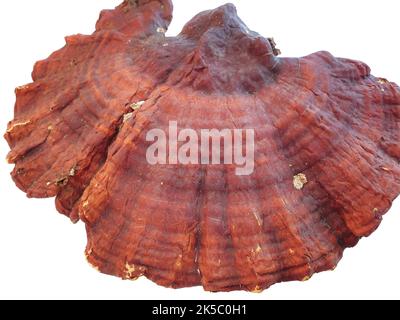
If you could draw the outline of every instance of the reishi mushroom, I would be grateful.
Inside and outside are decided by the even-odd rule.
[[[160,285],[177,288],[201,285],[208,291],[248,290],[260,291],[278,282],[309,279],[314,273],[335,268],[345,248],[355,246],[359,239],[374,232],[400,191],[400,88],[395,84],[371,75],[369,67],[361,62],[334,57],[327,52],[318,52],[302,58],[280,58],[274,41],[249,30],[238,17],[234,6],[229,4],[193,17],[177,37],[167,37],[165,33],[172,18],[172,3],[168,0],[126,0],[114,10],[103,11],[92,35],[75,35],[66,38],[66,46],[34,66],[32,83],[16,89],[15,119],[10,122],[5,136],[11,148],[7,160],[16,165],[11,178],[30,198],[56,197],[56,208],[75,222],[82,220],[86,225],[88,240],[86,254],[88,261],[101,272],[127,279],[145,276]],[[167,129],[170,121],[178,121],[181,128],[251,129],[255,131],[255,167],[252,175],[237,176],[233,165],[151,165],[146,161],[147,131],[156,128]]]

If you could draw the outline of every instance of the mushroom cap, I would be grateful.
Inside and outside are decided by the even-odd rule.
[[[17,186],[33,198],[56,197],[56,208],[75,222],[82,220],[86,225],[88,240],[86,257],[99,271],[126,279],[134,279],[144,276],[163,286],[176,288],[201,285],[208,291],[248,290],[260,291],[278,282],[309,279],[314,273],[335,268],[345,248],[354,246],[360,238],[372,234],[400,191],[400,90],[397,85],[371,75],[369,67],[362,62],[334,57],[327,52],[318,52],[302,58],[279,58],[274,41],[249,30],[239,18],[233,5],[226,5],[200,14],[193,18],[177,37],[166,37],[165,32],[172,18],[172,4],[170,0],[124,1],[114,10],[103,11],[92,35],[76,35],[66,38],[66,46],[34,66],[32,83],[16,89],[15,119],[10,122],[5,136],[11,148],[7,161],[16,164],[12,176]],[[152,128],[168,132],[169,124],[176,121],[181,129],[189,128],[199,133],[203,129],[255,130],[254,173],[239,176],[233,164],[174,164],[152,165],[145,159],[150,143],[146,137]]]

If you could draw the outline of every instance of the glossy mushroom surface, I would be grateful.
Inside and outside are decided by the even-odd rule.
[[[238,17],[234,6],[226,5],[194,17],[177,37],[166,37],[165,33],[172,18],[172,5],[169,0],[151,1],[125,1],[115,9],[102,12],[94,34],[67,37],[65,47],[35,65],[32,83],[16,89],[15,119],[10,122],[5,136],[11,148],[7,161],[16,164],[12,176],[16,184],[30,197],[56,197],[57,209],[75,222],[81,220],[86,224],[88,239],[86,255],[90,263],[104,273],[128,279],[144,276],[161,285],[175,288],[201,285],[209,291],[249,290],[260,291],[278,282],[307,279],[317,272],[333,269],[341,258],[344,249],[355,245],[361,237],[370,235],[378,226],[400,191],[400,90],[397,85],[371,75],[369,67],[361,62],[334,57],[325,51],[300,58],[280,58],[274,42],[248,29]],[[204,128],[227,129],[250,129],[255,131],[255,166],[252,175],[238,176],[233,165],[154,165],[147,163],[146,154],[150,144],[145,135],[154,128],[167,131],[171,121],[177,121],[180,127],[199,131]]]

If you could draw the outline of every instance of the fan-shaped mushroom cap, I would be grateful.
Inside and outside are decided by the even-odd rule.
[[[32,83],[16,89],[15,119],[10,123],[5,136],[11,148],[8,160],[16,165],[12,175],[16,184],[31,197],[56,197],[57,209],[75,221],[84,220],[88,233],[87,259],[101,271],[127,279],[134,279],[143,275],[161,285],[175,287],[202,285],[212,291],[244,290],[259,291],[277,282],[308,279],[313,273],[334,268],[342,256],[343,250],[374,231],[400,191],[400,89],[394,84],[371,75],[369,67],[359,61],[337,58],[326,52],[319,52],[303,58],[279,58],[274,41],[249,30],[238,17],[234,6],[228,5],[197,15],[177,37],[166,37],[165,32],[172,16],[171,1],[140,1],[126,1],[114,10],[103,12],[92,36],[77,35],[66,38],[66,46],[35,66]],[[167,131],[171,121],[177,121],[180,128],[190,128],[198,132],[203,129],[249,129],[255,132],[254,172],[250,175],[237,176],[234,165],[171,164],[152,165],[145,159],[149,144],[145,136],[152,128]]]

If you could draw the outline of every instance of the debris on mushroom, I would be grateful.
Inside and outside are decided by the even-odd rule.
[[[166,30],[164,28],[160,27],[158,29],[157,27],[157,32],[160,33],[164,34],[165,32],[166,34]]]
[[[127,121],[133,117],[133,113],[131,112],[132,113],[128,113],[124,114],[123,119],[123,123],[127,122]]]
[[[31,123],[31,121],[29,120],[27,121],[21,122],[13,124],[11,126],[8,130],[7,128],[7,133],[11,133],[14,129],[18,127],[22,127],[27,125]]]
[[[293,184],[296,189],[299,190],[303,189],[304,185],[308,183],[308,180],[305,174],[301,173],[296,175],[293,177]]]
[[[71,168],[69,172],[69,176],[72,177],[74,177],[77,171],[77,167],[75,166]]]
[[[145,103],[145,101],[139,101],[137,102],[130,105],[132,106],[130,106],[132,110],[136,111],[140,109]]]

